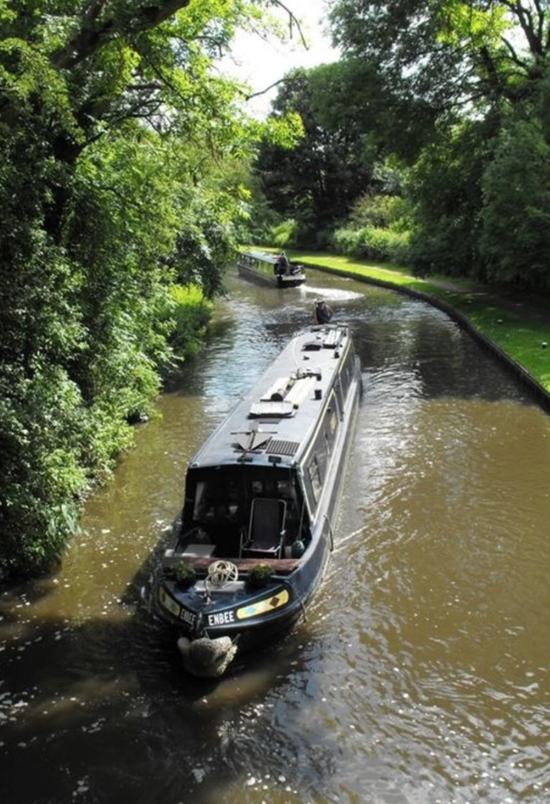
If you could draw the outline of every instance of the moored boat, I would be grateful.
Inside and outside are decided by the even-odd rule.
[[[222,675],[236,655],[250,652],[287,631],[303,613],[307,603],[320,584],[333,546],[335,519],[361,391],[360,367],[347,323],[316,325],[295,336],[252,388],[200,448],[187,469],[184,503],[158,570],[145,591],[152,614],[174,626],[185,669],[197,676],[214,677]]]
[[[303,266],[290,261],[284,252],[277,254],[256,250],[239,252],[237,263],[239,271],[243,275],[257,279],[265,283],[273,284],[279,287],[295,287],[306,283],[306,275]]]

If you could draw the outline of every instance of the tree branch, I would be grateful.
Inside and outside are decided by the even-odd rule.
[[[291,10],[287,8],[287,6],[279,0],[274,0],[274,5],[279,7],[285,11],[289,18],[290,24],[290,31],[292,37],[292,27],[293,25],[297,28],[301,41],[307,51],[309,48],[303,34],[301,26],[298,20]]]
[[[126,13],[120,11],[108,17],[100,17],[105,8],[105,0],[93,0],[82,18],[82,23],[78,31],[65,46],[53,54],[52,63],[60,69],[70,69],[91,56],[107,42],[121,34],[136,33],[154,28],[181,10],[189,6],[191,0],[158,0],[150,5],[138,7]],[[309,49],[300,24],[291,10],[281,0],[272,0],[274,6],[279,6],[289,17],[291,34],[293,25],[297,29],[304,48]]]
[[[103,44],[122,33],[136,33],[140,31],[151,29],[168,19],[178,11],[188,6],[191,0],[161,0],[155,5],[138,7],[131,15],[120,13],[105,19],[98,18],[102,0],[97,0],[84,16],[80,30],[74,36],[64,47],[53,54],[52,61],[54,65],[61,69],[70,69],[94,54]]]
[[[264,89],[253,93],[246,96],[247,101],[251,99],[265,94],[275,87],[283,83],[289,79],[287,77],[283,77],[275,82]]]

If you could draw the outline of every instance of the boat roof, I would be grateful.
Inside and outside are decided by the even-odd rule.
[[[310,443],[326,398],[341,364],[341,359],[351,347],[351,338],[347,323],[314,326],[296,335],[287,345],[262,376],[210,436],[193,458],[190,468],[239,464],[288,467],[298,462]]]
[[[276,264],[281,256],[280,252],[278,253],[267,252],[259,250],[247,250],[240,253],[269,263]]]

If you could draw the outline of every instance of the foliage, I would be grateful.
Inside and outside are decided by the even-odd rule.
[[[27,377],[21,367],[3,366],[0,375],[0,439],[2,474],[2,552],[0,558],[0,578],[28,566],[46,566],[61,552],[65,530],[75,528],[77,514],[73,499],[85,488],[87,479],[74,446],[81,428],[87,422],[79,405],[79,391],[62,369],[49,367],[46,362],[36,361],[33,377]]]
[[[304,137],[293,149],[284,151],[263,142],[256,165],[263,184],[263,192],[273,208],[283,221],[272,227],[270,239],[282,246],[304,246],[320,248],[331,246],[333,233],[349,215],[348,225],[355,228],[373,224],[377,229],[391,221],[392,228],[402,230],[406,227],[404,202],[400,201],[405,173],[398,159],[388,155],[389,139],[380,118],[386,99],[378,92],[380,86],[366,82],[366,74],[359,61],[320,66],[309,71],[299,70],[288,73],[275,102],[272,118],[292,110],[301,113],[304,125]],[[402,256],[404,237],[397,251]],[[380,249],[372,248],[378,255]],[[388,118],[384,117],[387,129]]]
[[[336,253],[350,256],[355,255],[358,245],[360,237],[360,230],[352,228],[349,226],[344,226],[335,230],[333,236],[333,246]]]
[[[394,232],[386,228],[368,226],[354,230],[347,228],[338,229],[334,232],[333,239],[334,246],[338,252],[360,259],[374,260],[379,261],[405,263],[409,260],[409,232]]]
[[[331,5],[330,17],[333,39],[345,55],[333,77],[341,87],[339,113],[344,120],[348,101],[354,126],[370,136],[379,157],[385,148],[413,167],[406,189],[413,208],[411,254],[418,273],[440,271],[542,289],[548,288],[548,250],[545,234],[550,210],[546,187],[548,169],[546,147],[549,140],[548,104],[550,37],[547,3],[518,3],[505,0],[439,0],[428,4],[415,0],[369,0],[358,5],[354,0],[337,0]],[[537,174],[544,179],[535,187]]]
[[[182,208],[179,224],[181,228],[177,237],[174,250],[169,260],[170,266],[174,268],[177,281],[186,284],[194,283],[200,286],[205,296],[209,299],[221,291],[224,268],[234,255],[234,220],[237,213],[230,197],[220,192],[211,194],[206,191],[201,195],[194,194]]]
[[[353,0],[337,0],[330,9],[331,28],[335,42],[342,47],[346,56],[365,60],[376,68],[376,75],[383,83],[386,95],[401,100],[423,98],[436,112],[439,117],[451,108],[463,107],[466,102],[491,104],[496,97],[513,101],[523,93],[526,82],[532,80],[534,63],[544,63],[548,47],[546,12],[543,3],[532,6],[527,13],[522,4],[503,0],[440,0],[426,4],[420,0],[370,0],[359,5]]]
[[[237,101],[242,88],[215,75],[211,59],[223,52],[236,28],[255,10],[254,1],[159,0],[151,5],[129,0],[109,4],[56,4],[41,0],[28,4],[15,0],[1,8],[0,61],[0,306],[0,579],[46,568],[61,557],[68,536],[75,527],[79,505],[91,482],[111,472],[119,452],[132,442],[131,423],[150,414],[163,370],[173,362],[173,348],[194,349],[207,320],[208,304],[185,303],[175,285],[192,281],[208,299],[221,289],[224,263],[235,248],[238,227],[245,213],[243,195],[223,185],[220,167],[227,160],[247,158],[263,127],[244,118]],[[281,120],[271,135],[284,143],[296,137],[296,120]]]
[[[548,292],[550,287],[550,145],[544,133],[539,119],[517,120],[505,128],[499,135],[494,159],[486,170],[483,181],[484,203],[482,218],[483,227],[481,246],[487,260],[489,278],[501,282],[520,284],[531,289]]]
[[[288,219],[271,228],[271,239],[274,245],[283,249],[291,246],[295,246],[300,242],[299,231],[300,226],[298,221],[294,219]]]
[[[365,189],[371,174],[371,161],[365,158],[365,144],[362,138],[355,137],[341,127],[332,129],[322,125],[318,113],[319,83],[315,83],[315,71],[296,70],[288,74],[280,89],[268,122],[289,114],[299,114],[303,123],[304,137],[291,149],[281,147],[265,140],[261,144],[255,167],[261,178],[263,192],[274,210],[284,219],[295,219],[299,225],[297,233],[300,243],[315,242],[316,232],[332,224],[335,220],[343,218],[357,196]]]
[[[185,561],[182,560],[173,566],[173,572],[177,582],[180,586],[185,587],[191,586],[196,581],[196,571],[192,565]]]
[[[359,227],[369,225],[381,228],[402,228],[402,222],[408,211],[407,205],[400,196],[382,195],[374,195],[366,193],[356,201],[351,210],[349,218],[352,224]]]
[[[362,54],[358,59],[350,56],[337,63],[321,66],[309,72],[312,96],[312,105],[319,125],[331,132],[339,132],[341,138],[351,144],[355,168],[372,168],[372,174],[366,175],[372,192],[396,194],[399,188],[386,186],[391,174],[398,174],[396,157],[406,163],[413,162],[420,150],[430,140],[437,112],[421,94],[404,91],[381,70],[377,62]]]
[[[411,258],[414,266],[421,273],[442,272],[457,275],[481,274],[482,270],[478,245],[478,221],[482,201],[481,184],[483,172],[491,154],[493,127],[491,120],[458,123],[453,127],[442,128],[437,139],[426,149],[410,173],[408,192],[414,201],[413,208],[414,232],[411,243]]]
[[[246,585],[250,589],[260,589],[266,586],[273,576],[273,569],[269,564],[261,563],[250,568],[247,575]]]
[[[200,288],[196,286],[172,286],[170,293],[175,305],[174,311],[170,318],[174,325],[174,330],[170,337],[175,353],[180,359],[196,354],[199,350],[211,316],[213,307],[212,302],[206,300]]]

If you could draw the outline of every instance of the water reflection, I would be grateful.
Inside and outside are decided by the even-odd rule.
[[[548,800],[550,780],[547,745],[550,700],[548,623],[550,618],[550,548],[546,537],[550,456],[550,420],[500,368],[439,311],[386,291],[312,272],[307,287],[284,293],[230,278],[228,297],[220,304],[213,338],[206,353],[188,365],[158,403],[161,416],[138,431],[136,448],[122,460],[114,482],[89,500],[82,526],[58,575],[5,593],[0,599],[0,767],[4,797],[11,804],[79,802],[292,802],[511,802]],[[337,543],[327,577],[306,618],[289,638],[260,655],[252,666],[237,665],[223,681],[206,682],[183,675],[171,634],[150,621],[138,604],[138,581],[182,501],[185,466],[198,445],[247,389],[295,330],[311,317],[312,299],[322,295],[353,327],[364,370],[365,392],[340,513]]]

